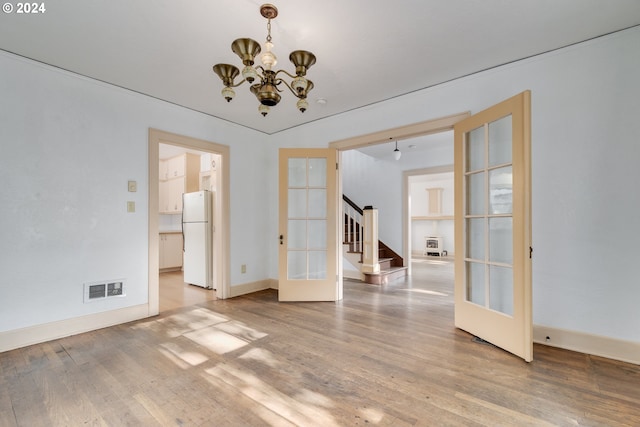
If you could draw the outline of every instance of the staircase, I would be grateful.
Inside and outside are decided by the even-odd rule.
[[[363,210],[350,200],[347,196],[343,195],[344,228],[343,247],[343,254],[346,260],[358,270],[357,272],[345,268],[344,275],[349,278],[360,280],[366,283],[381,285],[406,276],[407,268],[403,266],[403,258],[382,242],[378,240],[378,253],[380,269],[380,273],[363,273],[361,270],[362,261],[363,235]]]

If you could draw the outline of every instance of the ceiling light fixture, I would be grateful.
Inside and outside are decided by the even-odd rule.
[[[400,150],[398,148],[398,142],[397,139],[395,145],[395,149],[393,152],[394,158],[396,161],[400,159],[402,154]]]
[[[251,84],[250,90],[258,99],[260,103],[258,110],[264,117],[268,114],[269,108],[278,104],[281,98],[279,85],[283,84],[298,98],[297,107],[303,114],[308,107],[307,96],[314,86],[312,82],[305,78],[307,70],[317,61],[313,53],[299,49],[290,53],[289,58],[295,67],[295,76],[284,70],[271,70],[277,63],[276,56],[272,53],[271,20],[276,18],[278,14],[277,8],[271,4],[263,4],[260,8],[261,15],[267,19],[267,37],[264,45],[265,51],[261,57],[262,66],[253,67],[255,57],[262,51],[259,42],[249,38],[238,38],[231,45],[231,50],[239,56],[244,66],[242,73],[243,80],[236,84],[233,79],[240,74],[239,69],[233,65],[227,64],[217,64],[213,66],[213,71],[222,79],[224,86],[222,93],[223,97],[229,102],[234,98],[235,92],[232,88],[239,86],[246,81]],[[290,84],[278,76],[282,72],[293,79]]]

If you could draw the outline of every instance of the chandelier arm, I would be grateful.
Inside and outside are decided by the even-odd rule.
[[[284,83],[285,86],[290,90],[292,94],[298,98],[302,99],[303,97],[300,96],[286,81],[282,79],[278,79],[278,84],[280,83]]]
[[[292,78],[296,78],[298,76],[294,75],[290,74],[290,73],[283,69],[276,71],[276,75],[277,75],[282,72],[283,73],[284,73],[290,77]]]
[[[282,92],[283,90],[278,86],[282,83],[284,83],[291,91],[291,89],[286,82],[286,81],[280,78],[273,80],[273,85],[278,92]]]
[[[240,80],[237,84],[233,84],[227,87],[231,87],[233,88],[237,87],[241,85],[248,80],[245,79]]]

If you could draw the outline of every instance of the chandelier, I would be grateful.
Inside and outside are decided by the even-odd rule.
[[[312,82],[305,78],[307,71],[316,61],[315,55],[309,51],[297,50],[290,53],[289,58],[295,67],[295,76],[284,70],[273,70],[277,62],[276,56],[272,52],[273,46],[271,32],[271,20],[276,18],[278,14],[277,8],[271,4],[263,4],[260,8],[261,15],[267,19],[267,37],[264,45],[265,51],[261,56],[262,65],[254,68],[254,59],[262,50],[258,42],[249,38],[238,38],[231,45],[232,51],[239,56],[244,66],[242,70],[242,80],[237,83],[233,80],[241,73],[236,66],[228,64],[217,64],[213,66],[213,70],[221,79],[224,85],[222,96],[229,102],[236,96],[233,88],[242,85],[246,80],[250,85],[250,90],[257,98],[260,103],[258,110],[264,117],[268,114],[270,107],[277,105],[281,99],[280,88],[283,83],[298,99],[297,107],[303,114],[308,107],[307,96],[314,86]],[[292,79],[290,84],[280,76],[282,72]]]

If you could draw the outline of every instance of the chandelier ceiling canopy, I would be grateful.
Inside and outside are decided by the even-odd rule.
[[[271,4],[263,4],[260,8],[261,15],[267,19],[267,36],[264,45],[264,52],[260,57],[262,65],[254,67],[255,57],[263,50],[258,42],[249,38],[240,38],[233,41],[231,45],[232,51],[238,55],[244,66],[241,73],[236,66],[229,64],[217,64],[213,66],[213,70],[221,79],[223,83],[222,95],[229,102],[236,96],[233,88],[242,85],[246,80],[250,85],[250,90],[257,98],[260,103],[258,110],[264,117],[268,114],[269,108],[278,104],[281,98],[280,92],[283,84],[299,99],[296,105],[303,114],[308,107],[307,95],[313,88],[313,83],[305,77],[308,69],[317,61],[313,53],[303,50],[297,50],[290,53],[289,58],[295,67],[295,75],[291,74],[285,70],[273,70],[278,61],[272,50],[274,46],[272,42],[271,31],[271,20],[276,18],[278,14],[277,8]],[[292,78],[290,83],[280,77],[281,73]],[[243,79],[235,84],[235,79],[240,73]]]

